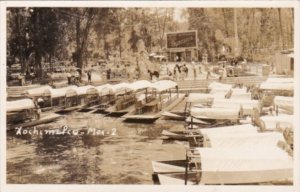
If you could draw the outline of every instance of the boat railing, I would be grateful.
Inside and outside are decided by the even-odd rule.
[[[184,178],[185,182],[185,184],[186,186],[189,179],[188,177],[192,174],[189,174],[190,173],[196,173],[191,175],[195,176],[194,177],[193,179],[195,182],[195,184],[199,184],[201,179],[201,166],[200,157],[201,159],[199,152],[198,154],[197,148],[190,148],[186,150],[186,157],[185,174]]]
[[[134,104],[135,100],[135,97],[132,95],[126,95],[126,98],[125,96],[119,100],[116,101],[116,108],[117,110],[121,110],[126,108]]]

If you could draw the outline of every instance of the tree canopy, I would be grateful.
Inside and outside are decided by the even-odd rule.
[[[166,33],[187,30],[198,30],[198,49],[200,54],[207,53],[210,60],[214,60],[225,46],[230,50],[236,49],[234,40],[237,36],[239,49],[242,56],[253,59],[260,60],[278,50],[293,48],[294,20],[293,8],[181,8],[181,16],[185,21],[177,21],[176,8],[44,8],[31,7],[27,8],[7,8],[7,37],[8,57],[21,62],[24,73],[32,62],[37,69],[40,69],[42,61],[51,63],[56,60],[69,60],[75,63],[77,67],[82,68],[90,58],[100,58],[107,59],[112,55],[120,58],[133,57],[141,51],[152,52],[164,52],[166,45]],[[238,28],[235,33],[235,23]]]

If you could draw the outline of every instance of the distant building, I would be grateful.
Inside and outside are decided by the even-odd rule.
[[[275,61],[274,65],[275,69],[275,73],[281,75],[293,75],[294,71],[294,50],[292,49],[288,49],[290,50],[284,50],[279,52],[275,54]]]
[[[190,62],[193,60],[198,60],[198,56],[197,35],[197,31],[187,31],[183,32],[176,32],[168,33],[166,34],[167,38],[166,53],[167,51],[168,57],[168,61],[175,62]]]

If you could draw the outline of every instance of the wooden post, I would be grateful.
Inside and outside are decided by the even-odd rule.
[[[148,95],[147,91],[147,87],[146,90],[146,104],[147,102],[148,98],[147,100],[147,93]]]
[[[65,99],[64,108],[66,108],[67,100],[67,98],[65,94]]]
[[[162,105],[161,94],[159,94],[160,103],[161,111],[162,109]]]
[[[187,113],[186,110],[187,112],[187,107],[188,103],[186,102],[184,110],[184,114],[186,118],[187,114]]]
[[[185,171],[185,183],[183,184],[187,185],[188,175],[189,162],[188,159],[188,151],[186,151],[186,158]]]

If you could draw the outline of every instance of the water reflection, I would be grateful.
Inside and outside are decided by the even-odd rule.
[[[70,150],[74,145],[75,147],[78,140],[78,136],[70,135],[50,135],[44,134],[41,138],[36,141],[37,144],[36,151],[39,155],[41,153],[44,154],[60,154],[65,151],[68,150]]]
[[[84,146],[89,148],[91,147],[95,147],[100,145],[102,141],[102,139],[106,136],[98,135],[88,135],[86,132],[82,137],[82,141]]]
[[[43,130],[62,129],[65,125],[71,130],[76,130],[77,134],[54,135],[48,134],[38,135],[16,136],[14,132],[8,133],[7,167],[7,183],[60,183],[69,184],[69,183],[84,184],[152,184],[151,173],[152,175],[151,160],[177,158],[176,154],[184,158],[184,147],[173,143],[169,143],[162,145],[161,133],[163,129],[176,128],[183,128],[177,122],[174,124],[163,121],[158,121],[152,124],[136,124],[123,122],[123,118],[106,117],[104,114],[92,113],[73,112],[64,116],[56,122],[39,126],[38,129]],[[91,130],[97,130],[104,131],[111,134],[97,134]],[[31,140],[31,144],[27,143]]]

